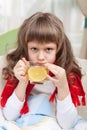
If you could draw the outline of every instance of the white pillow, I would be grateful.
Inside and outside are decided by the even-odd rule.
[[[5,67],[6,63],[5,55],[1,56],[0,57],[0,95],[2,90],[2,89],[4,85],[4,81],[5,82],[2,77],[2,68]]]
[[[86,105],[87,103],[87,60],[78,58],[76,58],[77,60],[77,62],[81,68],[83,76],[82,79],[83,88],[84,88],[86,95]],[[86,119],[87,119],[87,106],[81,106],[76,109],[78,109],[78,113],[83,117]]]

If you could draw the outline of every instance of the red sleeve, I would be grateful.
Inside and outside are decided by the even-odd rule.
[[[84,92],[81,80],[80,76],[77,74],[72,72],[72,73],[69,74],[68,78],[68,82],[71,95],[72,99],[73,102],[75,106],[86,105],[85,96],[85,92]]]
[[[10,75],[7,80],[1,95],[1,99],[0,103],[2,107],[4,107],[6,103],[8,98],[10,97],[18,83],[19,82],[15,80],[14,81]]]

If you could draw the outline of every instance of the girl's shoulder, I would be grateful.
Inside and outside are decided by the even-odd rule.
[[[75,106],[84,105],[85,105],[85,94],[82,83],[81,78],[77,73],[73,72],[71,72],[68,76],[68,82],[71,95],[72,99],[73,102]]]
[[[2,107],[4,107],[7,101],[7,100],[11,95],[16,87],[18,83],[18,81],[14,79],[13,79],[11,75],[9,75],[7,79],[4,87],[2,92],[1,97],[0,103]]]
[[[77,81],[77,84],[79,81],[81,85],[81,76],[75,72],[70,72],[68,75],[68,82],[70,86],[74,85]]]

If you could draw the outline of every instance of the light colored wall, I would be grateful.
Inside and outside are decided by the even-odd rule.
[[[79,8],[77,2],[76,4],[76,0],[31,0],[33,1],[25,0],[0,0],[0,33],[3,33],[8,31],[9,30],[16,28],[20,26],[24,19],[30,16],[34,13],[38,11],[49,12],[53,13],[63,21],[64,27],[66,32],[69,37],[70,35],[70,39],[74,52],[75,56],[79,56],[79,51],[81,47],[81,44],[82,40],[81,40],[83,32],[84,21],[84,17]],[[77,50],[78,47],[78,52]]]

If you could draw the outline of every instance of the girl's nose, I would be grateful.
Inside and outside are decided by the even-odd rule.
[[[40,60],[44,60],[45,56],[44,58],[44,52],[42,51],[41,50],[38,54],[38,59]]]

